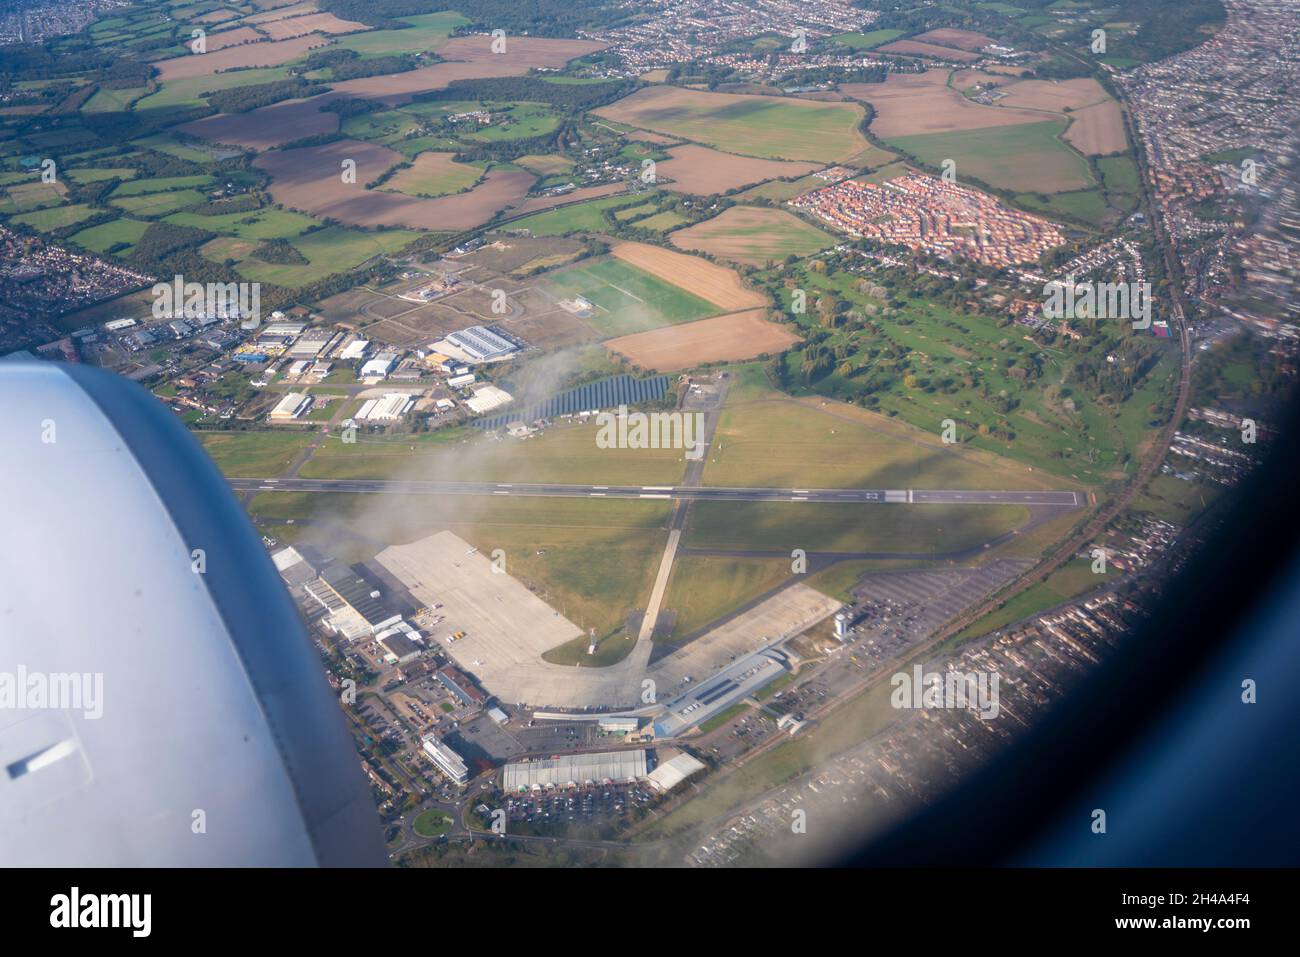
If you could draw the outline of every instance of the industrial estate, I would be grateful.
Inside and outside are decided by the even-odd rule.
[[[141,383],[185,423],[231,483],[308,625],[355,740],[396,865],[537,864],[709,866],[814,859],[823,843],[788,841],[790,811],[854,804],[875,828],[922,804],[1018,733],[1125,639],[1158,589],[1214,527],[1218,504],[1260,458],[1297,367],[1295,97],[1300,11],[1282,0],[1140,3],[575,0],[552,19],[548,4],[326,0],[121,0],[24,8],[1,22],[0,117],[0,358],[95,364]],[[933,711],[891,703],[891,677],[913,670],[996,674],[1000,699]],[[1142,291],[1151,310],[1045,310],[1050,290],[1110,286]]]

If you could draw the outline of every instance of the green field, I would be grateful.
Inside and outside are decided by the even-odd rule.
[[[133,102],[149,92],[147,87],[137,87],[121,89],[111,89],[102,86],[81,109],[88,113],[111,112],[123,112],[129,110]]]
[[[204,448],[226,476],[234,478],[267,478],[279,476],[315,437],[311,432],[285,431],[200,432],[196,433]]]
[[[159,217],[186,207],[205,202],[206,196],[194,189],[181,189],[167,192],[109,199],[110,204],[130,214],[147,217]]]
[[[292,244],[309,262],[304,265],[280,265],[251,260],[239,264],[238,271],[247,279],[295,288],[311,283],[330,275],[351,270],[377,255],[396,253],[417,237],[419,233],[403,230],[366,231],[342,226],[333,226],[292,239]]]
[[[143,147],[197,163],[208,163],[214,160],[239,155],[240,150],[199,143],[184,142],[172,133],[161,133],[131,141],[132,145]]]
[[[955,161],[958,183],[966,176],[978,179],[994,187],[1016,191],[1051,193],[1083,189],[1095,185],[1087,161],[1059,138],[1066,125],[1065,121],[1052,120],[1044,122],[943,133],[924,134],[891,139],[886,142],[916,157],[924,164],[938,169],[948,157]]]
[[[786,502],[733,502],[697,501],[683,542],[693,548],[751,549],[778,552],[788,556],[793,549],[848,553],[862,552],[882,555],[941,555],[975,548],[1026,523],[1029,510],[1018,506],[914,505],[899,504],[880,505]]]
[[[1051,216],[1056,215],[1069,217],[1099,228],[1112,211],[1101,191],[1096,189],[1069,192],[1052,194],[1043,199],[1037,194],[1021,194],[1016,197],[1016,201],[1025,208]]]
[[[547,292],[559,300],[580,296],[597,306],[593,315],[585,320],[604,336],[614,337],[694,320],[716,314],[718,308],[698,297],[618,260],[608,258],[550,273],[542,284]]]
[[[205,106],[204,94],[221,90],[266,83],[284,79],[288,76],[287,66],[233,70],[218,74],[179,78],[164,82],[159,90],[137,101],[133,108],[136,112],[173,107]]]
[[[662,608],[676,615],[672,630],[668,635],[655,634],[656,641],[676,641],[706,627],[721,617],[768,592],[791,576],[791,562],[788,557],[754,558],[680,555],[676,558]]]
[[[403,22],[411,24],[411,28],[396,30],[376,30],[340,37],[336,42],[339,47],[356,51],[364,58],[387,55],[424,52],[435,48],[448,38],[454,29],[470,22],[463,16],[454,12],[442,12],[423,15],[400,17]]]
[[[111,222],[105,223],[80,231],[71,237],[72,241],[97,253],[106,253],[109,249],[122,243],[133,245],[138,241],[150,224],[145,222],[121,218]],[[130,249],[118,251],[123,255]]]
[[[474,163],[439,162],[435,165],[421,167],[419,156],[414,167],[398,171],[386,181],[383,188],[415,196],[435,197],[461,192],[474,186],[483,175],[486,163]]]
[[[433,809],[422,811],[412,822],[412,829],[419,835],[426,838],[434,838],[446,833],[450,830],[453,822],[452,818],[443,812]]]
[[[826,103],[775,97],[711,94],[681,89],[670,89],[665,94],[653,93],[649,99],[642,99],[642,92],[595,112],[599,115],[665,134],[685,138],[729,152],[764,158],[834,162],[846,159],[871,147],[857,128],[864,115],[861,105],[842,103]]]
[[[705,485],[754,487],[1040,489],[1045,484],[1024,468],[988,455],[942,445],[936,433],[928,433],[845,405],[820,408],[766,392],[759,398],[746,401],[730,397],[723,412],[704,472]]]
[[[111,195],[114,199],[192,187],[201,187],[211,185],[212,177],[208,175],[191,175],[189,176],[161,177],[151,177],[121,184],[114,189]]]
[[[249,239],[291,238],[299,235],[309,228],[319,225],[319,221],[295,212],[269,207],[258,210],[214,215],[205,215],[193,212],[181,212],[165,217],[165,222],[201,229],[211,232]]]
[[[402,478],[455,481],[630,484],[637,483],[674,483],[680,479],[685,465],[681,450],[598,448],[596,424],[555,427],[526,442],[495,442],[484,439],[476,430],[460,430],[391,438],[360,436],[355,444],[345,444],[333,435],[309,460],[300,474],[312,478]]]
[[[830,38],[837,43],[855,49],[873,49],[879,46],[892,41],[903,35],[904,31],[899,29],[880,29],[864,33],[858,32],[841,34]]]
[[[635,222],[635,227],[662,233],[676,228],[689,221],[673,210],[668,210]]]
[[[17,183],[6,187],[4,197],[0,199],[0,214],[22,213],[62,203],[66,190],[62,184],[35,181]]]
[[[29,226],[43,232],[70,226],[96,216],[100,211],[84,204],[75,204],[36,210],[12,217],[11,222]]]
[[[518,220],[510,224],[510,228],[529,229],[535,237],[555,236],[575,232],[595,232],[608,228],[601,212],[607,209],[616,209],[644,201],[638,196],[619,195],[570,205],[532,215]]]
[[[1049,575],[1046,580],[1035,584],[1016,595],[1000,607],[972,624],[955,637],[957,641],[976,637],[1007,626],[1028,617],[1045,611],[1101,586],[1118,574],[1112,569],[1103,575],[1092,572],[1090,559],[1081,558],[1064,565]]]

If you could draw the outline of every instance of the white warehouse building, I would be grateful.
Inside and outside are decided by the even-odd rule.
[[[359,421],[376,422],[392,422],[401,419],[415,404],[415,397],[405,393],[390,393],[378,398],[366,400],[353,418]]]

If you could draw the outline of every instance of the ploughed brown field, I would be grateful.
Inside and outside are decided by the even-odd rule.
[[[997,106],[985,106],[968,100],[946,85],[948,69],[933,69],[921,74],[890,74],[884,84],[843,84],[838,89],[847,96],[870,103],[877,113],[870,126],[871,133],[886,139],[895,137],[1041,122],[1046,119],[1043,113]]]
[[[340,124],[338,114],[320,108],[339,95],[331,92],[307,99],[285,101],[240,114],[219,114],[184,124],[177,128],[183,132],[217,143],[240,146],[257,150],[269,149],[304,137],[335,132]]]
[[[536,177],[523,171],[493,170],[476,186],[467,192],[431,199],[366,189],[366,185],[403,160],[401,154],[373,144],[352,140],[344,140],[314,147],[265,153],[253,162],[271,176],[270,194],[276,203],[321,217],[331,217],[346,223],[363,226],[396,226],[435,230],[469,229],[489,221],[499,210],[520,203]],[[343,162],[350,159],[356,163],[356,183],[342,181]]]
[[[183,78],[210,75],[220,72],[243,67],[267,67],[278,66],[303,56],[311,49],[329,44],[329,39],[318,33],[281,41],[265,41],[234,46],[199,54],[190,53],[182,56],[155,62],[163,82]]]
[[[491,38],[484,34],[451,39],[436,49],[445,62],[403,73],[361,78],[330,84],[333,90],[352,96],[380,98],[388,103],[395,103],[417,93],[444,88],[454,80],[526,75],[533,68],[559,69],[572,59],[603,49],[605,44],[590,41],[523,37],[508,37],[506,54],[492,54],[490,48]]]
[[[1093,78],[1076,78],[1064,81],[1032,80],[1013,81],[1002,87],[1004,97],[997,102],[999,106],[1015,107],[1062,112],[1066,109],[1075,110],[1110,100],[1109,93]]]
[[[890,53],[908,56],[920,56],[960,62],[970,62],[979,59],[979,55],[958,49],[910,40],[899,40],[876,48],[876,52],[883,53]]]
[[[995,42],[992,38],[976,32],[953,28],[938,28],[918,35],[912,39],[920,42],[936,44],[968,51],[976,51]]]
[[[771,160],[737,156],[695,144],[689,144],[667,150],[671,158],[657,164],[657,177],[673,181],[664,185],[668,190],[685,193],[707,195],[783,177],[798,177],[817,170],[824,165],[819,163]]]
[[[799,341],[799,337],[786,327],[765,319],[767,310],[760,308],[672,326],[609,340],[604,344],[611,353],[622,356],[639,367],[664,372],[693,368],[708,362],[742,361],[782,352]]]
[[[767,305],[766,296],[745,286],[736,272],[698,257],[675,252],[656,246],[632,242],[618,242],[610,249],[611,255],[680,288],[700,297],[724,310],[739,310]],[[692,323],[672,328],[685,328],[696,324]]]

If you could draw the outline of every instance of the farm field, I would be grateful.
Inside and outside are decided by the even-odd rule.
[[[336,97],[331,92],[310,98],[284,101],[240,114],[218,114],[180,125],[177,130],[216,143],[231,144],[257,150],[269,149],[301,138],[335,132],[340,124],[338,114],[320,109]]]
[[[821,164],[776,161],[737,156],[695,144],[688,144],[667,150],[670,158],[657,164],[657,177],[672,180],[663,185],[670,191],[705,195],[725,192],[773,179],[803,176],[816,170]]]
[[[267,83],[287,78],[288,72],[283,66],[271,68],[236,70],[214,75],[187,76],[166,80],[157,91],[135,102],[133,110],[137,112],[179,107],[202,106],[206,103],[202,94],[220,90]]]
[[[491,53],[491,38],[485,35],[471,35],[448,40],[437,48],[444,62],[402,73],[354,79],[331,84],[333,91],[351,96],[377,98],[391,104],[407,100],[416,93],[446,88],[453,80],[525,75],[533,68],[561,69],[569,60],[603,49],[604,44],[582,40],[517,37],[508,38],[507,54],[498,56]]]
[[[979,129],[892,138],[889,143],[919,159],[922,163],[937,168],[948,158],[955,159],[958,181],[964,176],[976,178],[996,188],[1049,193],[1083,189],[1094,185],[1086,162],[1061,142],[1060,136],[1065,128],[1064,121],[1050,120],[1007,128]]]
[[[676,211],[668,210],[635,222],[634,224],[637,228],[650,230],[662,233],[672,230],[688,221]]]
[[[203,203],[206,199],[205,195],[193,189],[179,189],[165,192],[109,199],[110,204],[130,214],[147,217],[159,217],[186,207]]]
[[[516,164],[521,166],[541,176],[551,175],[564,173],[573,168],[574,161],[564,156],[556,154],[546,154],[544,155],[528,155],[522,156],[515,160]]]
[[[896,39],[904,32],[898,29],[880,29],[872,31],[840,34],[831,38],[837,43],[851,48],[864,50],[873,49],[883,44]]]
[[[395,253],[417,238],[417,233],[398,230],[367,232],[340,226],[333,226],[304,235],[292,240],[293,247],[309,260],[308,264],[272,264],[252,259],[239,263],[238,270],[246,279],[291,287],[306,285],[335,273],[349,271],[378,255]]]
[[[753,309],[614,339],[604,343],[609,352],[625,358],[637,367],[663,372],[673,372],[697,367],[706,363],[737,362],[782,352],[799,341],[799,337],[787,327],[770,321],[766,317],[767,309]]]
[[[1120,152],[1127,148],[1127,139],[1120,105],[1111,99],[1076,111],[1072,115],[1073,121],[1065,134],[1065,139],[1086,155],[1102,155]]]
[[[337,42],[337,46],[355,51],[364,57],[417,53],[436,49],[449,38],[452,31],[468,22],[461,14],[448,11],[423,15],[400,17],[401,21],[410,25],[408,29],[392,30],[373,30],[360,34],[342,37]]]
[[[970,52],[977,51],[995,42],[992,37],[972,31],[950,28],[937,28],[917,35],[914,39],[920,42],[936,44]]]
[[[845,159],[871,146],[856,129],[864,114],[857,105],[757,96],[712,93],[669,87],[648,87],[593,113],[610,120],[689,139],[719,149],[761,158],[831,162]]]
[[[767,305],[767,299],[763,294],[746,287],[735,271],[709,262],[701,258],[671,251],[657,246],[632,242],[618,242],[610,249],[611,255],[706,300],[722,310],[729,311]]]
[[[59,204],[63,201],[67,188],[59,183],[46,183],[35,181],[10,185],[5,188],[5,195],[0,201],[0,214],[19,213]]]
[[[591,317],[583,317],[585,322],[597,330],[602,337],[622,336],[701,318],[716,311],[712,305],[703,299],[617,259],[608,258],[563,269],[547,275],[542,287],[555,299],[570,299],[580,296],[597,306]]]
[[[114,221],[91,227],[74,234],[71,238],[72,242],[97,253],[106,253],[113,247],[123,243],[131,246],[138,241],[150,224],[145,222],[122,218]],[[125,249],[118,251],[123,254],[130,251]]]
[[[738,263],[761,266],[769,262],[779,262],[789,255],[806,257],[834,245],[836,240],[828,234],[785,211],[760,207],[733,206],[714,218],[674,233],[670,241],[679,248],[702,251]]]
[[[488,222],[500,211],[520,202],[534,181],[534,175],[523,171],[493,170],[471,190],[434,199],[419,198],[380,190],[367,190],[363,184],[373,181],[402,160],[401,155],[384,147],[355,140],[341,140],[324,145],[262,154],[254,163],[272,177],[271,196],[280,204],[320,217],[330,217],[359,226],[395,226],[441,230],[466,229]],[[343,183],[339,171],[347,159],[356,163],[356,183]]]
[[[864,83],[840,84],[839,89],[844,95],[869,103],[876,112],[870,126],[871,134],[886,141],[901,137],[1044,122],[1044,116],[1039,112],[978,104],[964,97],[946,84],[950,70],[932,69],[920,74],[891,74],[884,84]]]
[[[304,56],[311,49],[328,44],[327,38],[317,35],[309,35],[290,39],[247,44],[200,54],[189,53],[172,59],[161,60],[154,63],[159,72],[159,79],[163,82],[200,77],[209,77],[216,74],[253,67],[276,67]]]
[[[891,43],[876,47],[877,52],[929,58],[959,62],[972,62],[979,59],[979,55],[967,51],[914,40],[898,40]]]
[[[300,235],[310,227],[322,225],[319,221],[297,213],[272,207],[266,207],[254,211],[209,215],[193,212],[178,212],[165,217],[165,222],[237,237],[256,240],[290,238]]]
[[[29,226],[39,231],[45,232],[70,226],[91,218],[100,212],[85,204],[75,204],[39,209],[13,216],[11,222]]]
[[[463,191],[473,187],[483,173],[481,166],[454,162],[452,153],[425,152],[418,155],[409,168],[399,170],[384,183],[384,189],[416,196],[434,197]]]

